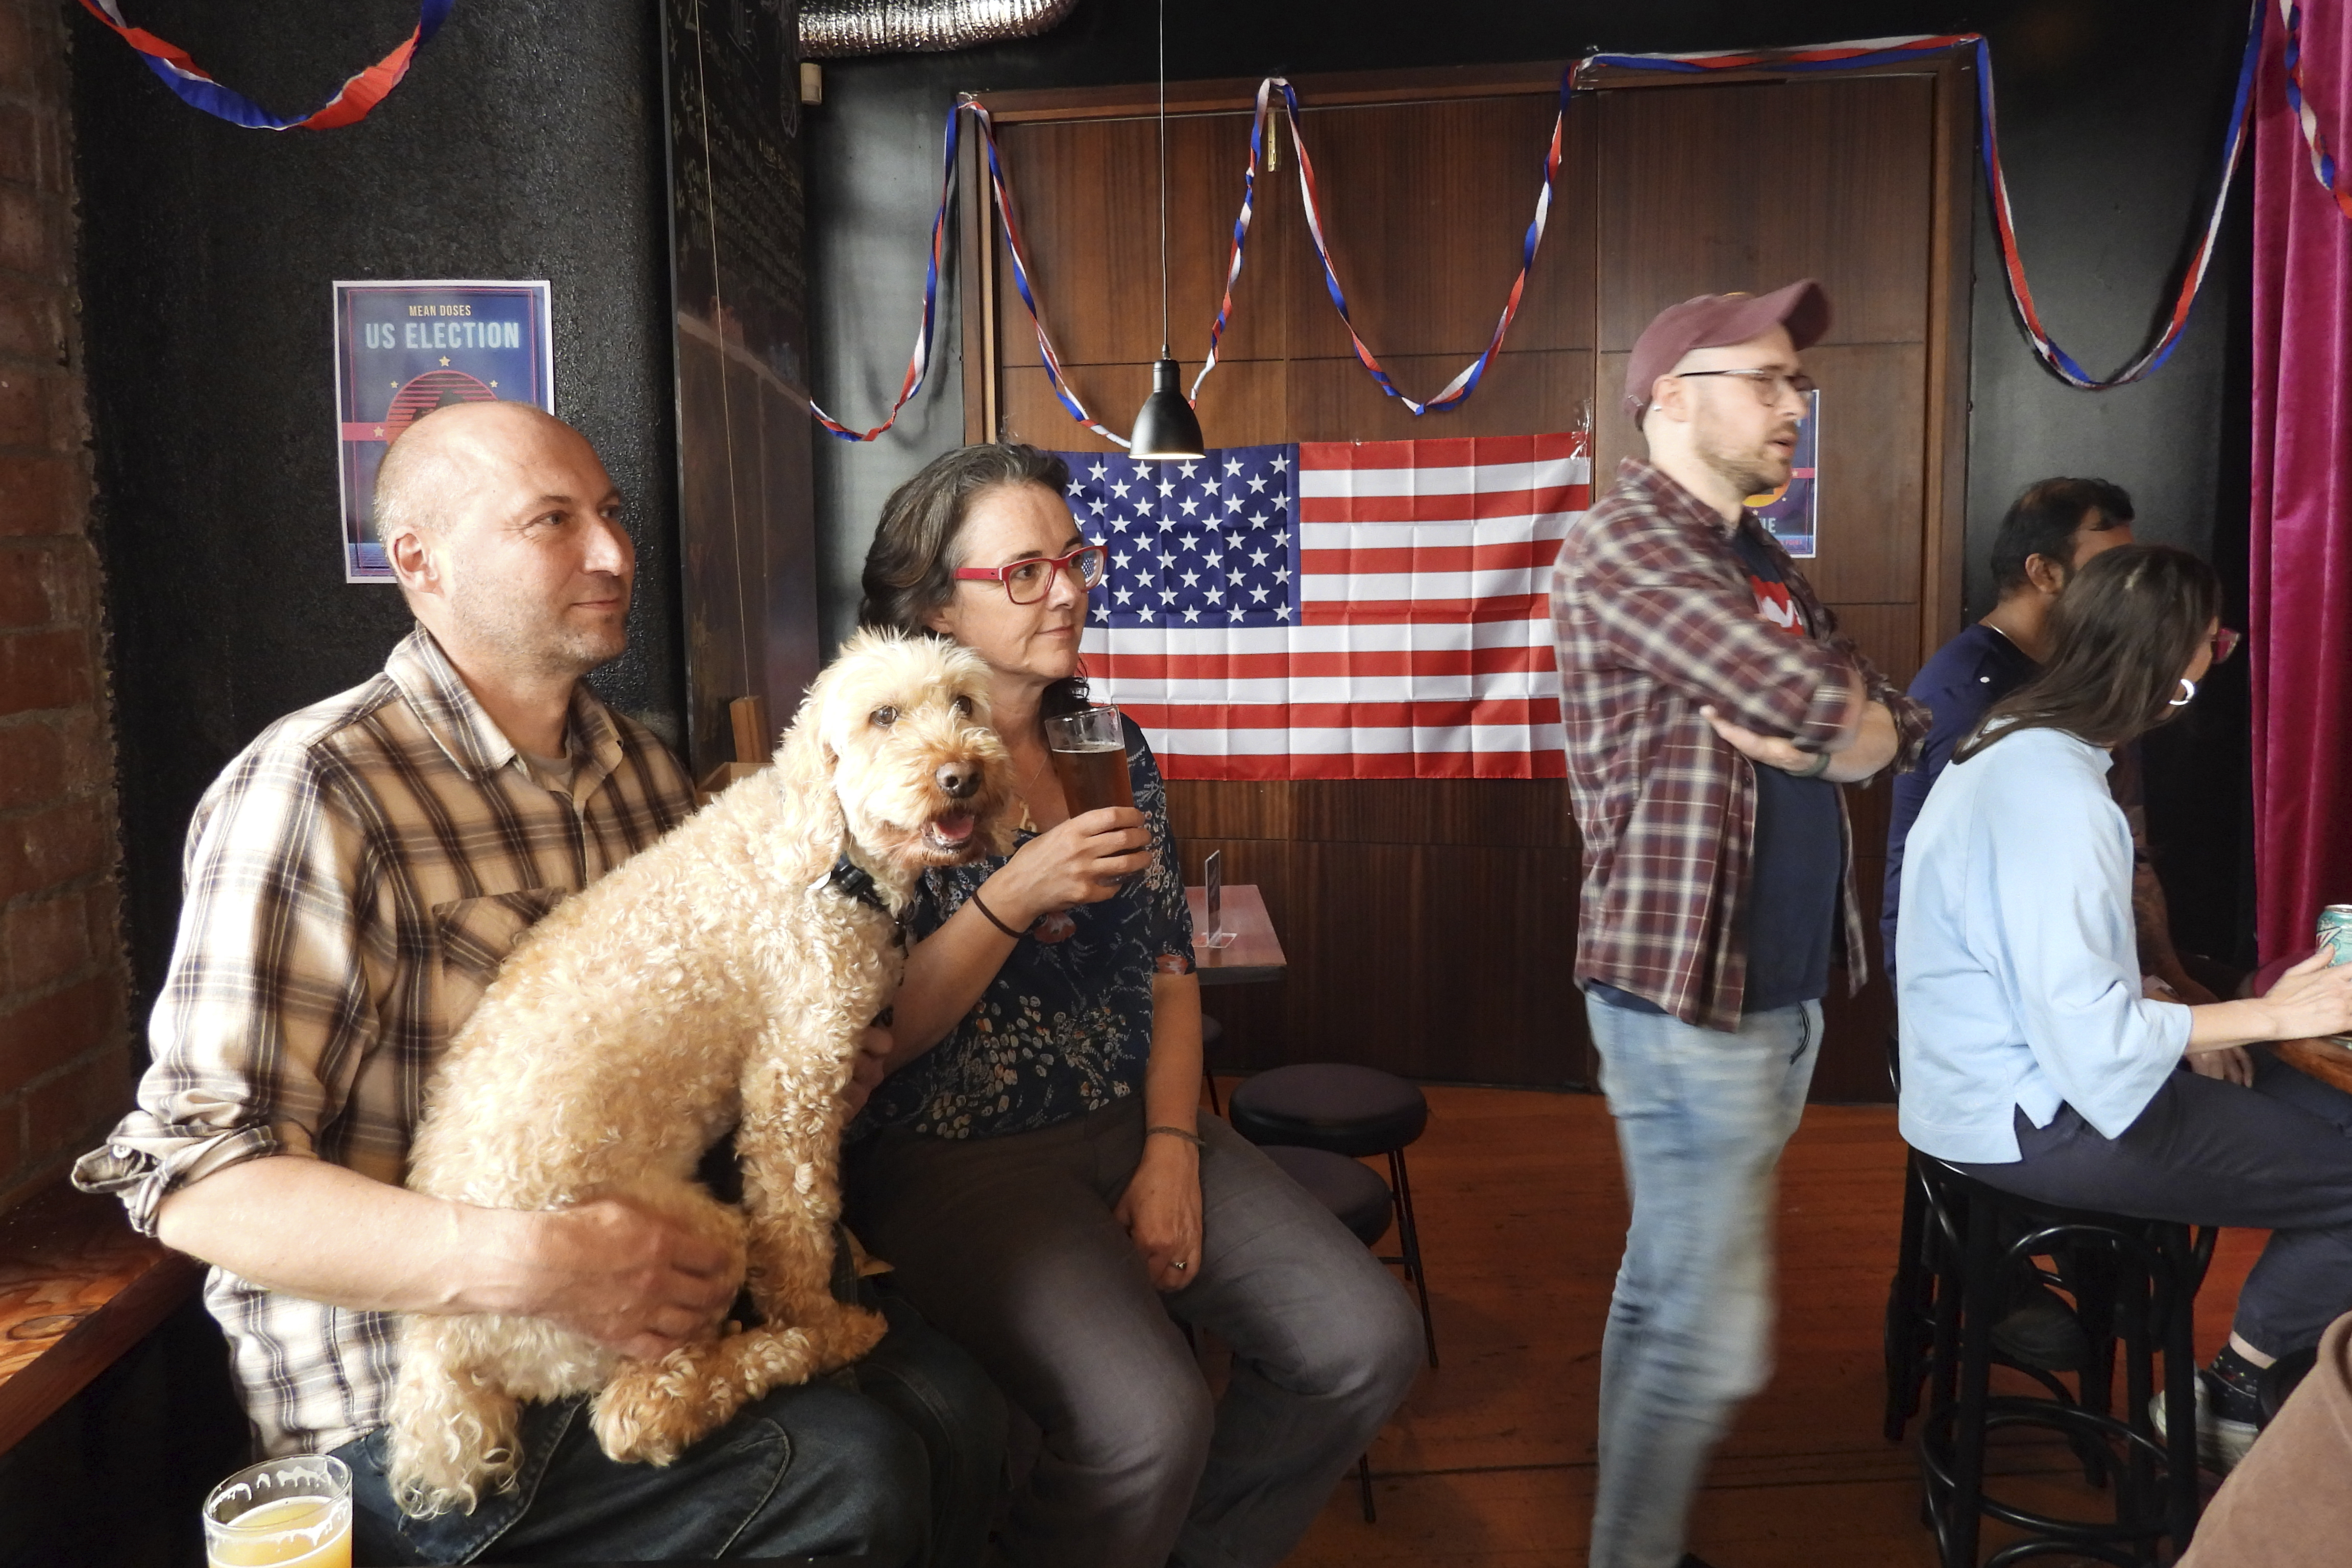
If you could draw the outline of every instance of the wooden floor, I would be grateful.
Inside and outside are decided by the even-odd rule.
[[[1518,1090],[1431,1088],[1432,1124],[1410,1156],[1443,1366],[1427,1372],[1372,1452],[1379,1522],[1363,1522],[1351,1478],[1289,1561],[1301,1568],[1366,1568],[1395,1563],[1442,1568],[1570,1568],[1585,1563],[1592,1489],[1599,1345],[1626,1216],[1618,1155],[1604,1102],[1599,1097]],[[1779,1366],[1770,1389],[1748,1406],[1716,1462],[1696,1512],[1691,1549],[1720,1568],[1930,1568],[1934,1555],[1920,1521],[1915,1453],[1881,1437],[1880,1326],[1898,1228],[1903,1157],[1891,1107],[1811,1107],[1781,1167]],[[2025,1444],[1990,1460],[2018,1500],[2096,1517],[2107,1505],[2054,1450]],[[2261,1233],[2226,1233],[2200,1302],[2200,1357],[2217,1349]]]

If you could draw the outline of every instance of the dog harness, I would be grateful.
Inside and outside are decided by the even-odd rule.
[[[890,910],[871,874],[853,861],[845,850],[840,854],[827,873],[812,885],[812,891],[829,886],[843,896],[890,915]],[[895,945],[907,946],[905,921],[903,916],[892,916]]]

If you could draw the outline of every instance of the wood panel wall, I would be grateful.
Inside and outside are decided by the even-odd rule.
[[[1593,424],[1598,485],[1641,441],[1617,405],[1626,352],[1656,310],[1691,295],[1821,278],[1836,322],[1807,361],[1822,385],[1823,544],[1808,574],[1868,651],[1899,682],[1915,670],[1923,639],[1957,627],[1968,219],[1965,80],[1951,65],[1933,73],[1691,85],[1630,77],[1570,106],[1549,234],[1505,350],[1459,412],[1416,420],[1355,361],[1306,233],[1289,146],[1260,178],[1247,260],[1219,360],[1197,406],[1211,445],[1535,433]],[[1284,784],[1174,783],[1170,795],[1189,876],[1210,849],[1223,851],[1226,879],[1260,885],[1291,963],[1285,982],[1208,994],[1227,1034],[1223,1067],[1244,1068],[1305,1059],[1351,1059],[1431,1079],[1540,1085],[1588,1082],[1592,1064],[1573,974],[1580,846],[1565,784],[1556,781],[1321,781]],[[1557,105],[1557,74],[1537,67],[1300,80],[1328,237],[1361,333],[1402,387],[1426,397],[1485,345],[1515,271]],[[992,96],[1037,292],[1071,383],[1102,422],[1123,429],[1146,393],[1160,339],[1155,127],[1146,88]],[[1201,363],[1223,283],[1255,83],[1171,86],[1168,192],[1171,347],[1191,371]],[[1107,450],[1055,401],[990,215],[970,203],[962,231],[967,436]],[[1816,1097],[1884,1099],[1884,982],[1832,1009]],[[1885,823],[1885,787],[1853,791],[1859,879],[1874,914]]]

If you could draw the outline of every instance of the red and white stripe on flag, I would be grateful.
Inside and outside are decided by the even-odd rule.
[[[1167,777],[1251,781],[1345,778],[1563,777],[1559,695],[1547,595],[1551,566],[1570,522],[1591,504],[1588,437],[1582,433],[1297,446],[1295,621],[1282,626],[1090,625],[1083,644],[1093,689],[1146,728]]]

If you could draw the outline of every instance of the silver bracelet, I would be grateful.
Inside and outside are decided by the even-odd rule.
[[[1195,1132],[1171,1125],[1154,1125],[1147,1128],[1145,1136],[1166,1135],[1184,1140],[1198,1148],[1205,1148],[1205,1140]]]

